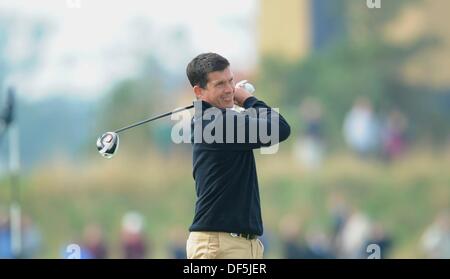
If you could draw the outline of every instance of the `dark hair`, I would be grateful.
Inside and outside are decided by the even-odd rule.
[[[214,53],[204,53],[197,56],[187,65],[186,72],[188,78],[193,88],[196,84],[202,88],[205,88],[208,81],[208,73],[216,71],[222,71],[226,69],[230,64],[227,59],[218,54]]]

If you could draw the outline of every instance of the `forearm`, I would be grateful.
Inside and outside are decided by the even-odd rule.
[[[278,120],[279,134],[279,143],[285,140],[289,137],[290,133],[290,127],[285,118],[279,113],[262,101],[257,99],[257,98],[253,96],[249,98],[244,102],[244,108],[247,110],[253,108],[256,113],[256,117],[261,121],[267,121],[270,128],[272,123],[271,124],[272,119]]]

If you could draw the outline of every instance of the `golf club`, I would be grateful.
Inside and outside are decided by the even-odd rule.
[[[112,158],[117,151],[119,146],[119,140],[118,133],[122,132],[140,125],[162,118],[173,114],[182,111],[193,108],[195,106],[192,105],[177,109],[173,111],[161,114],[145,120],[141,121],[119,129],[112,132],[107,132],[97,139],[97,148],[99,152],[103,157],[108,158]]]
[[[130,125],[119,129],[112,132],[107,132],[97,139],[97,148],[100,154],[104,157],[108,159],[112,158],[118,150],[119,144],[119,138],[118,133],[122,132],[140,125],[162,118],[173,114],[179,112],[190,109],[194,107],[194,104],[189,106],[183,107],[170,112],[164,113],[153,117]],[[255,89],[253,85],[246,80],[241,80],[243,81],[238,82],[235,87],[242,87],[250,93],[254,93]]]

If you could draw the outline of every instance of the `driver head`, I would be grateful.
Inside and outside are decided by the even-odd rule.
[[[102,136],[98,138],[97,143],[97,148],[100,154],[104,157],[108,159],[112,158],[114,156],[118,149],[119,145],[119,138],[117,134],[113,132],[107,132],[102,135]]]

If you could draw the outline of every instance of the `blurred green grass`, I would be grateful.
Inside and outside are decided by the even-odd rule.
[[[147,238],[150,242],[151,250],[149,257],[156,258],[170,257],[166,249],[170,242],[169,234],[172,228],[184,228],[186,235],[193,216],[195,193],[190,159],[189,155],[165,158],[150,150],[144,152],[138,157],[130,156],[125,150],[112,160],[94,157],[83,165],[72,165],[60,159],[42,166],[28,176],[21,179],[23,212],[31,216],[43,234],[42,249],[37,257],[58,258],[63,245],[70,243],[80,243],[83,229],[89,223],[99,223],[104,229],[110,257],[115,258],[121,257],[119,241],[122,215],[130,210],[137,210],[145,216]],[[412,152],[405,158],[389,164],[374,160],[362,161],[345,152],[336,154],[328,158],[320,170],[309,172],[298,165],[286,148],[277,154],[269,156],[256,153],[265,231],[277,236],[278,223],[284,214],[293,214],[303,221],[306,228],[318,227],[329,233],[331,218],[329,210],[329,201],[332,193],[339,193],[351,204],[366,213],[371,219],[381,222],[389,233],[395,238],[392,257],[411,258],[421,257],[418,241],[426,226],[430,224],[438,212],[450,205],[450,174],[447,170],[450,160],[450,153],[419,149]],[[9,180],[3,176],[0,186],[0,203],[6,206],[9,202]],[[282,257],[279,240],[273,237],[267,257],[277,258]]]

